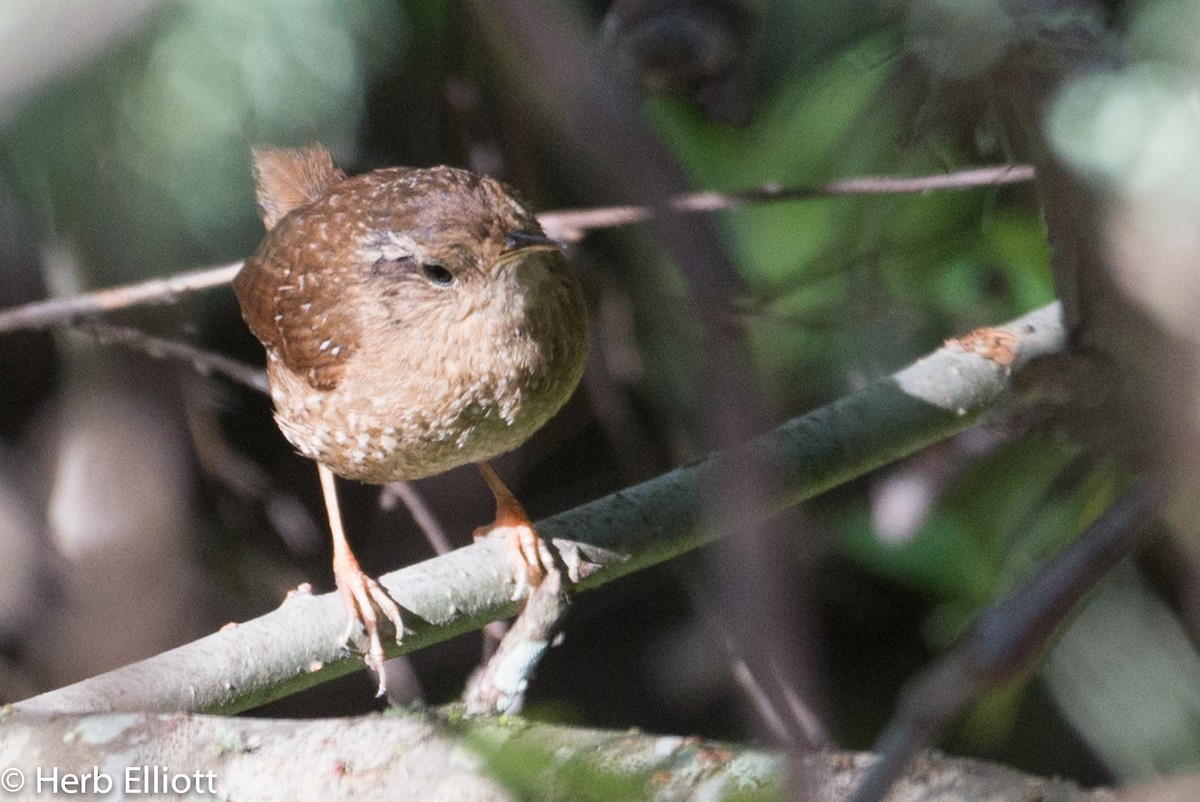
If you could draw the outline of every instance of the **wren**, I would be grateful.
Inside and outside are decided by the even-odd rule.
[[[477,462],[497,500],[497,521],[490,529],[510,537],[521,567],[517,581],[535,585],[545,573],[544,549],[522,508],[486,461],[521,445],[565,403],[579,382],[587,351],[587,314],[578,278],[556,243],[546,237],[532,212],[498,181],[456,168],[386,168],[348,178],[335,166],[328,149],[313,146],[299,149],[257,149],[253,155],[258,204],[268,234],[232,283],[245,321],[264,346],[276,421],[287,439],[318,466],[332,533],[334,575],[348,612],[347,640],[360,621],[369,640],[365,659],[384,685],[378,612],[393,622],[398,643],[404,634],[399,608],[386,592],[362,571],[346,540],[337,503],[334,475],[370,483],[418,479]]]

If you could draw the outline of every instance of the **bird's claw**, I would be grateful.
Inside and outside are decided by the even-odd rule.
[[[334,569],[336,582],[347,612],[347,626],[338,643],[347,644],[360,624],[365,632],[367,640],[364,661],[379,679],[378,697],[386,693],[386,676],[383,669],[384,655],[379,629],[380,614],[394,625],[397,644],[402,643],[404,629],[399,607],[382,586],[362,571],[355,559],[351,556],[349,561],[335,561]]]
[[[524,597],[532,588],[541,584],[553,562],[553,556],[544,540],[539,535],[528,520],[504,523],[481,528],[475,532],[476,537],[503,537],[508,547],[508,553],[513,562],[513,575],[515,579],[515,588],[511,598],[515,601]]]

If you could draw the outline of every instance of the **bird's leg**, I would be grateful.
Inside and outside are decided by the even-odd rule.
[[[336,490],[334,475],[324,464],[317,464],[333,540],[333,568],[336,584],[345,604],[347,615],[347,627],[339,642],[347,643],[360,621],[369,642],[364,661],[376,674],[379,679],[378,696],[386,692],[383,649],[378,630],[378,609],[395,627],[397,644],[401,642],[404,632],[399,608],[385,590],[373,579],[363,572],[345,537]]]
[[[537,534],[523,507],[487,462],[476,463],[495,497],[497,506],[496,519],[492,525],[475,529],[475,537],[501,536],[506,539],[517,562],[516,578],[517,584],[513,598],[521,598],[529,588],[538,586],[546,575],[548,566],[552,564],[552,558],[545,544]]]

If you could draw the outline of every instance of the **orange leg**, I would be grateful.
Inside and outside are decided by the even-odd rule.
[[[317,464],[333,539],[333,569],[337,587],[343,599],[347,614],[347,627],[340,642],[346,643],[360,622],[368,638],[368,648],[363,660],[379,677],[379,696],[386,692],[383,649],[378,629],[378,609],[395,627],[397,644],[401,642],[404,631],[398,606],[378,583],[362,571],[345,537],[336,491],[334,475],[325,465]]]
[[[487,462],[479,462],[478,467],[496,498],[497,510],[495,522],[489,526],[481,527],[475,531],[475,537],[492,536],[502,536],[508,541],[515,559],[517,584],[513,598],[518,599],[530,588],[539,585],[545,576],[552,558],[543,542],[536,532],[523,507]]]

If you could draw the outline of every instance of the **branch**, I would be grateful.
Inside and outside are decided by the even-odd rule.
[[[1010,335],[999,358],[955,341],[889,377],[761,436],[736,453],[720,454],[544,520],[536,527],[584,577],[577,587],[593,587],[707,543],[711,534],[701,526],[701,491],[729,460],[757,460],[778,479],[779,494],[770,501],[773,510],[783,509],[960,431],[997,403],[1010,388],[1012,368],[1062,349],[1063,341],[1057,305],[1050,305],[1000,327]],[[245,710],[362,667],[361,661],[336,644],[345,622],[342,601],[336,594],[295,597],[270,614],[123,668],[16,704],[16,709],[32,713],[183,710],[231,713]],[[408,631],[402,648],[392,647],[390,654],[412,651],[514,614],[517,608],[503,543],[485,538],[477,543],[380,578],[404,611]]]
[[[221,354],[212,352],[181,342],[156,337],[132,328],[107,325],[94,321],[83,321],[76,326],[76,331],[93,336],[101,344],[119,344],[156,359],[173,359],[189,363],[198,374],[206,376],[214,374],[222,375],[235,382],[264,394],[270,391],[266,371]]]
[[[463,720],[428,714],[367,716],[351,719],[279,720],[154,714],[47,716],[18,712],[0,716],[0,782],[11,794],[19,777],[28,798],[59,797],[67,773],[81,774],[105,796],[123,797],[131,776],[133,795],[174,789],[200,798],[320,800],[351,798],[469,799],[481,802],[512,802],[523,799],[709,799],[780,799],[790,777],[800,776],[815,802],[839,801],[872,763],[869,755],[827,751],[814,753],[789,766],[781,755],[697,738],[586,729],[492,717]],[[1084,792],[1068,781],[1032,777],[998,765],[930,754],[910,771],[891,798],[895,802],[935,799],[952,802],[992,799],[1040,799],[1061,802],[1101,802],[1106,792]],[[49,779],[57,769],[58,789]]]
[[[492,713],[517,714],[523,706],[525,691],[540,661],[554,642],[568,607],[568,597],[562,570],[551,560],[543,581],[531,589],[520,614],[500,642],[496,651],[481,668],[476,670],[468,681],[463,696],[464,710],[469,715]]]
[[[670,201],[669,208],[680,213],[708,212],[750,204],[850,195],[924,193],[936,190],[958,190],[1031,181],[1034,169],[1026,165],[1001,165],[919,177],[864,177],[848,179],[814,187],[786,187],[768,186],[736,193],[699,192],[677,196]],[[239,262],[69,297],[42,300],[0,311],[0,333],[58,326],[77,318],[146,303],[170,303],[187,293],[229,284],[243,265]],[[654,211],[644,206],[621,206],[594,209],[550,211],[539,215],[539,220],[550,235],[568,242],[577,242],[589,230],[622,226],[651,219]]]
[[[169,303],[188,293],[230,283],[242,266],[241,262],[204,269],[64,298],[55,298],[31,303],[0,311],[0,333],[30,329],[42,329],[64,324],[76,318],[146,303]]]
[[[941,174],[914,177],[870,176],[840,180],[814,186],[788,187],[773,185],[730,193],[704,191],[675,196],[668,204],[669,210],[682,214],[727,210],[750,204],[862,195],[923,194],[935,191],[960,190],[1028,182],[1034,179],[1034,169],[1031,165],[1016,164],[979,167]],[[569,242],[578,242],[588,231],[634,224],[652,219],[656,210],[646,206],[627,205],[589,209],[552,211],[538,215],[539,221],[552,237]]]

